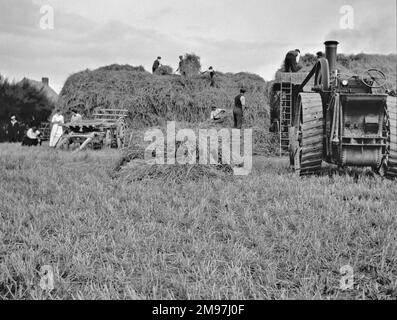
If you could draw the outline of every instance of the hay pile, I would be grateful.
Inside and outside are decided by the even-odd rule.
[[[236,164],[222,164],[222,142],[220,136],[218,143],[218,161],[219,165],[199,165],[201,143],[196,144],[196,165],[150,165],[145,160],[145,151],[150,142],[144,142],[144,131],[136,129],[131,129],[128,133],[129,140],[128,146],[123,151],[114,168],[114,177],[125,179],[129,181],[138,181],[155,179],[159,179],[165,182],[174,181],[174,182],[191,181],[196,181],[204,177],[211,178],[224,178],[233,174],[233,168]],[[253,127],[253,142],[252,150],[254,155],[270,156],[278,153],[278,135],[270,133],[269,131],[258,127]],[[177,131],[184,128],[192,129],[199,138],[199,129],[215,129],[219,131],[227,126],[224,124],[218,124],[208,121],[193,125],[186,123],[177,123]],[[165,138],[167,130],[165,126],[157,126],[149,129],[161,129]],[[185,147],[184,143],[176,142],[176,152],[181,146]],[[165,160],[167,157],[167,146],[165,146],[164,155]],[[241,144],[241,153],[244,148],[243,138]],[[208,153],[211,153],[208,147]]]
[[[124,149],[114,168],[114,177],[123,179],[130,182],[156,179],[165,182],[171,182],[180,183],[188,181],[197,181],[204,178],[224,178],[233,174],[232,166],[227,164],[222,164],[222,155],[221,144],[219,144],[218,155],[218,165],[203,165],[199,164],[200,146],[199,144],[195,146],[196,151],[195,164],[190,164],[182,165],[177,162],[173,164],[160,165],[148,163],[145,159],[145,151],[150,142],[144,142],[144,132],[137,130],[132,130],[130,133],[129,146]],[[177,158],[177,153],[178,149],[185,148],[185,155],[189,155],[186,143],[180,142],[176,142],[175,147],[175,153],[173,157]],[[165,145],[164,156],[164,163],[167,163],[167,145]],[[166,136],[166,129],[163,127],[155,127],[161,130]],[[179,123],[177,130],[187,126]],[[192,130],[195,132],[198,138],[198,127]]]
[[[216,73],[215,88],[210,87],[209,75],[199,75],[188,77],[184,77],[177,75],[153,75],[140,67],[112,65],[92,71],[86,70],[70,76],[67,80],[60,94],[58,105],[64,114],[69,114],[71,109],[75,108],[88,117],[96,107],[103,108],[128,109],[130,112],[128,121],[131,127],[137,128],[157,126],[169,121],[186,121],[192,123],[203,122],[209,118],[212,106],[228,110],[232,110],[234,103],[234,97],[238,94],[241,87],[245,87],[247,91],[246,98],[249,111],[246,115],[246,123],[250,126],[257,125],[264,128],[268,128],[270,124],[269,117],[269,109],[267,101],[267,83],[260,77],[249,73],[229,74]]]
[[[127,182],[148,181],[153,180],[160,181],[164,183],[174,183],[179,184],[191,181],[198,181],[205,178],[210,179],[220,179],[229,177],[233,175],[233,170],[230,166],[224,165],[214,166],[216,165],[181,165],[177,164],[173,165],[148,165],[143,161],[135,160],[130,162],[115,173],[114,177],[119,178]]]

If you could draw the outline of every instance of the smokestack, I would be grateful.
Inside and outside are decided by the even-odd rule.
[[[336,65],[337,53],[337,49],[339,42],[337,41],[327,41],[324,43],[326,48],[325,49],[326,59],[327,59],[329,64],[331,76],[336,70]]]
[[[45,77],[42,78],[42,83],[48,86],[49,86],[49,78]]]

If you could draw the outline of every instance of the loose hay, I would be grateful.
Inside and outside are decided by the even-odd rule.
[[[197,164],[188,164],[184,165],[178,164],[151,164],[145,160],[145,151],[149,143],[144,141],[144,134],[142,131],[138,132],[134,130],[130,132],[131,137],[129,146],[123,150],[123,154],[117,162],[114,168],[114,177],[129,181],[137,181],[159,179],[165,182],[173,182],[180,183],[184,181],[196,181],[203,178],[224,178],[233,175],[233,170],[232,165],[222,163],[222,147],[221,140],[218,144],[218,158],[213,158],[219,163],[215,165],[206,165],[200,164],[200,149],[203,145],[199,142],[195,147],[196,158],[191,160]],[[213,124],[203,123],[192,129],[199,138],[199,129],[215,128]],[[189,149],[186,143],[177,141],[175,145],[175,154],[171,156],[177,160],[177,151],[184,148]],[[165,142],[164,151],[164,163],[167,163],[167,146]],[[176,130],[186,128],[186,124],[178,123]],[[167,132],[165,127],[156,127],[156,129],[162,129],[163,133]],[[151,154],[155,157],[157,155]]]
[[[177,164],[173,165],[148,165],[144,160],[135,160],[130,162],[119,170],[114,176],[123,180],[123,181],[132,182],[150,180],[155,180],[167,183],[174,183],[178,184],[189,181],[198,181],[205,178],[212,179],[217,179],[226,178],[233,174],[233,169],[227,165],[211,166],[213,165],[181,165]]]

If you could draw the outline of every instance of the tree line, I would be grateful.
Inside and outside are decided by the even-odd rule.
[[[49,100],[44,92],[34,87],[27,82],[14,83],[4,78],[0,74],[0,142],[6,140],[6,129],[12,115],[16,117],[22,129],[20,133],[21,139],[27,127],[32,126],[39,126],[42,122],[47,121],[54,108],[54,103]]]

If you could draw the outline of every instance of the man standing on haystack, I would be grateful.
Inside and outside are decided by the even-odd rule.
[[[17,121],[15,116],[12,116],[10,121],[7,127],[6,134],[8,135],[8,139],[10,143],[14,143],[18,141],[19,133],[20,133],[20,129],[18,121]]]
[[[210,66],[209,69],[203,72],[202,73],[202,74],[209,73],[210,75],[211,83],[210,81],[210,86],[213,87],[215,86],[215,79],[214,81],[215,72],[212,66]]]
[[[155,73],[157,69],[161,66],[161,58],[160,56],[154,61],[152,69],[153,74]]]
[[[285,64],[285,72],[291,72],[295,73],[299,71],[302,68],[298,65],[300,58],[300,50],[298,49],[294,49],[296,50],[289,51],[286,56],[284,64]]]
[[[245,93],[246,91],[245,89],[241,89],[239,95],[235,97],[235,106],[233,111],[234,123],[234,128],[236,129],[240,129],[242,128],[243,118],[243,112],[246,107]]]
[[[181,75],[185,75],[186,74],[182,71],[183,63],[183,56],[181,56],[183,55],[179,56],[179,61],[178,68],[175,72],[176,74],[179,70],[179,72]]]

